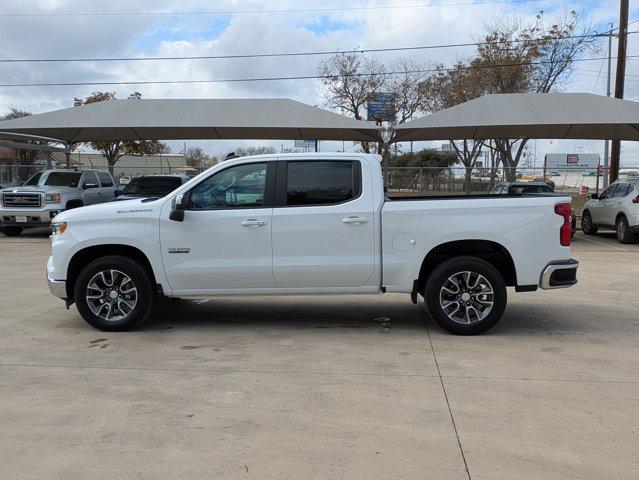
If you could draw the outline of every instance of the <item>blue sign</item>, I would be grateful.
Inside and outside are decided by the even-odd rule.
[[[383,121],[394,122],[395,120],[394,98],[392,93],[380,93],[373,94],[370,98],[367,107],[367,119],[370,121]]]

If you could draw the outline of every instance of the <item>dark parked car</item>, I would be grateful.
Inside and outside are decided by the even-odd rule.
[[[148,175],[133,178],[117,195],[116,201],[144,198],[161,198],[167,195],[190,179],[186,175],[174,174],[159,174],[157,175]]]
[[[534,181],[527,182],[521,181],[517,181],[515,182],[502,182],[496,185],[490,193],[491,194],[503,194],[513,196],[527,194],[536,194],[555,193],[554,188],[554,182]],[[576,216],[574,210],[572,212],[572,235],[574,236],[576,229]]]

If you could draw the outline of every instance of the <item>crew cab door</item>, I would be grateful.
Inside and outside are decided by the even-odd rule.
[[[100,190],[100,201],[103,202],[108,201],[115,198],[115,189],[114,182],[110,174],[106,172],[98,172],[97,174],[101,185]]]
[[[195,186],[187,193],[188,205],[183,222],[170,220],[171,201],[167,201],[162,208],[160,223],[160,242],[165,273],[173,290],[200,290],[204,293],[208,290],[221,290],[273,288],[271,231],[272,225],[272,204],[275,168],[274,164],[263,162],[235,164],[215,173]]]
[[[355,160],[295,160],[278,162],[277,171],[275,206],[273,213],[273,273],[277,288],[340,287],[357,287],[365,285],[373,273],[375,266],[375,219],[371,175],[368,164]]]
[[[100,188],[96,174],[93,172],[85,172],[83,176],[81,186],[82,190],[82,194],[81,194],[83,205],[89,205],[100,202]]]

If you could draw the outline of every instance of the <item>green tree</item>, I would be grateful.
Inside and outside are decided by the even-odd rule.
[[[162,142],[155,140],[141,140],[136,140],[98,141],[89,143],[92,149],[100,152],[106,158],[109,171],[113,175],[114,167],[119,159],[126,155],[138,156],[149,155],[156,155],[169,152],[168,146]],[[74,106],[79,106],[92,103],[111,100],[117,98],[115,92],[94,92],[84,99],[74,98]],[[138,92],[133,92],[127,99],[134,101],[139,99],[143,96]]]
[[[457,156],[451,152],[442,152],[430,149],[427,149],[416,152],[408,152],[396,155],[392,155],[389,160],[389,165],[391,168],[388,175],[388,185],[392,188],[407,188],[415,190],[432,188],[438,190],[442,188],[442,184],[446,179],[450,178],[450,169],[457,161]]]
[[[269,146],[258,146],[256,147],[239,147],[234,150],[235,155],[239,157],[248,156],[261,155],[272,154],[276,153],[275,147]]]
[[[204,152],[202,148],[198,147],[192,147],[187,149],[185,156],[186,164],[191,167],[200,168],[210,165],[212,159]]]

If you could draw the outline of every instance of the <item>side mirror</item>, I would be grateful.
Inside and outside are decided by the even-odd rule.
[[[186,209],[188,203],[188,199],[187,195],[180,194],[173,198],[171,206],[171,211],[169,217],[170,220],[174,221],[183,222],[184,220],[184,213]]]
[[[115,189],[114,191],[114,195],[116,198],[120,196],[122,194],[122,190],[120,189]]]
[[[596,194],[591,194],[590,197],[591,199],[595,200],[599,199],[599,195],[595,193]]]
[[[96,188],[98,187],[97,183],[84,183],[83,185],[83,189],[89,189]]]

